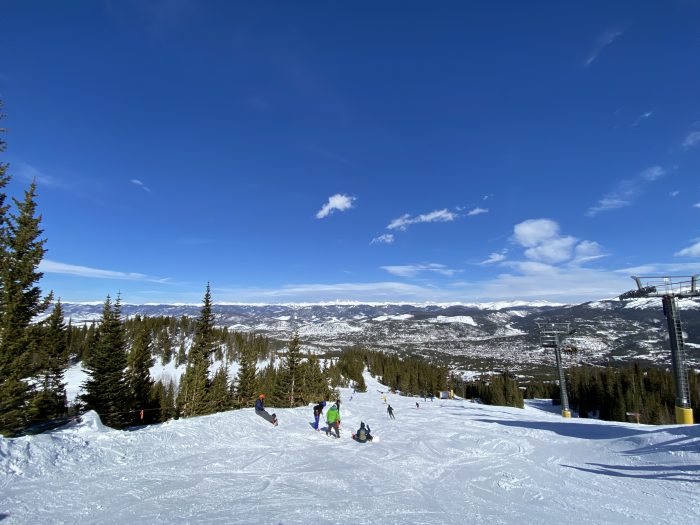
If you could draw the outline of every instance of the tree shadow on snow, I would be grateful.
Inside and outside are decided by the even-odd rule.
[[[634,436],[649,431],[638,430],[628,427],[612,425],[601,425],[578,423],[571,420],[560,422],[526,421],[518,420],[510,421],[487,419],[474,419],[477,421],[488,423],[494,423],[506,426],[526,428],[549,431],[564,436],[585,439],[613,439]]]
[[[661,465],[636,466],[614,465],[609,465],[594,463],[588,463],[591,467],[589,468],[578,466],[562,464],[562,466],[586,472],[610,476],[646,479],[691,482],[695,482],[700,481],[700,465],[665,466]]]

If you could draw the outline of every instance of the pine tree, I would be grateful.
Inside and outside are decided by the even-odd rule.
[[[127,359],[128,366],[126,376],[128,385],[133,402],[132,408],[137,418],[132,422],[148,423],[154,419],[150,409],[154,408],[151,401],[154,382],[150,375],[150,368],[155,363],[151,351],[151,342],[150,331],[147,323],[142,322],[138,330]],[[145,411],[142,418],[141,410]]]
[[[131,400],[127,390],[126,377],[127,359],[125,338],[121,317],[121,306],[120,297],[113,306],[109,295],[104,304],[101,321],[97,331],[95,344],[85,365],[89,377],[83,385],[84,393],[81,397],[87,409],[95,410],[106,425],[118,428],[122,428],[127,425],[133,415],[131,408]]]
[[[309,353],[307,357],[306,365],[309,371],[308,376],[308,383],[309,383],[312,401],[316,403],[323,400],[329,399],[331,392],[328,384],[328,380],[322,369],[318,358],[315,354]]]
[[[67,399],[64,380],[64,373],[68,365],[67,332],[61,303],[59,299],[55,305],[52,313],[41,328],[39,343],[41,366],[37,379],[40,385],[39,392],[32,402],[34,417],[40,420],[57,418],[65,415],[67,408]]]
[[[233,402],[229,382],[228,368],[223,364],[215,373],[208,392],[208,413],[214,413],[229,410],[232,406]]]
[[[42,299],[40,289],[37,285],[43,274],[37,269],[45,253],[45,239],[41,239],[41,216],[36,214],[36,183],[31,184],[22,201],[12,198],[16,208],[16,214],[8,213],[9,207],[5,205],[6,196],[4,189],[8,182],[7,164],[0,162],[0,433],[13,434],[19,431],[28,423],[30,415],[29,407],[34,388],[31,379],[36,373],[37,360],[29,355],[31,341],[29,326],[32,319],[47,309],[52,299],[51,295]],[[5,142],[0,140],[0,152],[5,150]]]
[[[275,389],[275,396],[283,407],[295,407],[298,395],[299,368],[301,363],[301,354],[298,334],[294,333],[288,344],[288,350],[278,372],[277,383]]]
[[[252,406],[258,394],[256,375],[257,358],[254,347],[247,345],[242,348],[237,379],[237,384],[235,392],[236,398],[236,404],[239,408]]]
[[[184,417],[208,414],[207,393],[209,386],[208,370],[210,365],[210,355],[213,350],[213,320],[210,285],[207,285],[202,309],[196,323],[194,341],[188,356],[186,370],[182,377],[178,398],[178,404]]]
[[[5,204],[6,197],[5,188],[10,181],[10,177],[7,173],[9,165],[0,161],[0,268],[5,268],[5,263],[9,247],[8,246],[9,241],[8,236],[8,217],[9,205]],[[0,135],[0,153],[4,152],[6,148],[6,143]],[[0,297],[2,297],[4,288],[3,280],[0,278]],[[2,113],[3,101],[0,99],[0,121],[5,117]],[[0,320],[3,316],[2,303],[0,300]],[[7,129],[0,127],[0,133],[5,133]]]

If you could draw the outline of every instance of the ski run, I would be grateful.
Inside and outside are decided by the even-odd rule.
[[[277,428],[255,415],[253,408],[167,422],[145,428],[120,431],[104,427],[94,412],[86,413],[81,420],[48,434],[0,440],[0,523],[5,524],[169,524],[184,523],[259,524],[534,524],[557,523],[588,524],[700,524],[700,426],[649,426],[573,418],[565,421],[548,401],[529,401],[524,409],[482,405],[465,400],[425,400],[395,395],[367,374],[367,393],[357,393],[341,388],[341,438],[336,440],[312,429],[312,406],[290,409],[267,407],[280,418]],[[370,425],[376,442],[361,444],[350,439],[362,420]],[[388,419],[383,392],[394,409],[396,420]]]

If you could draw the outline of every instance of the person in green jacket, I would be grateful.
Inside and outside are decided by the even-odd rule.
[[[326,435],[331,435],[331,430],[334,429],[336,434],[335,437],[339,438],[340,436],[339,430],[340,422],[339,403],[337,402],[329,408],[327,412],[327,422]]]

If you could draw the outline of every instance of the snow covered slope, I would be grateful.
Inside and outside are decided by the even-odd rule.
[[[4,524],[51,523],[169,524],[174,523],[297,524],[430,524],[463,523],[540,524],[544,523],[687,524],[700,522],[700,425],[655,427],[579,419],[564,420],[545,403],[533,402],[523,410],[482,405],[460,400],[426,401],[387,394],[397,419],[389,421],[380,392],[386,389],[367,376],[368,393],[341,390],[341,439],[329,438],[311,429],[312,408],[276,409],[281,424],[274,428],[249,409],[178,421],[131,431],[118,431],[103,427],[92,412],[80,423],[49,434],[0,440],[0,520]],[[358,445],[349,437],[362,421],[368,422],[379,442]]]

